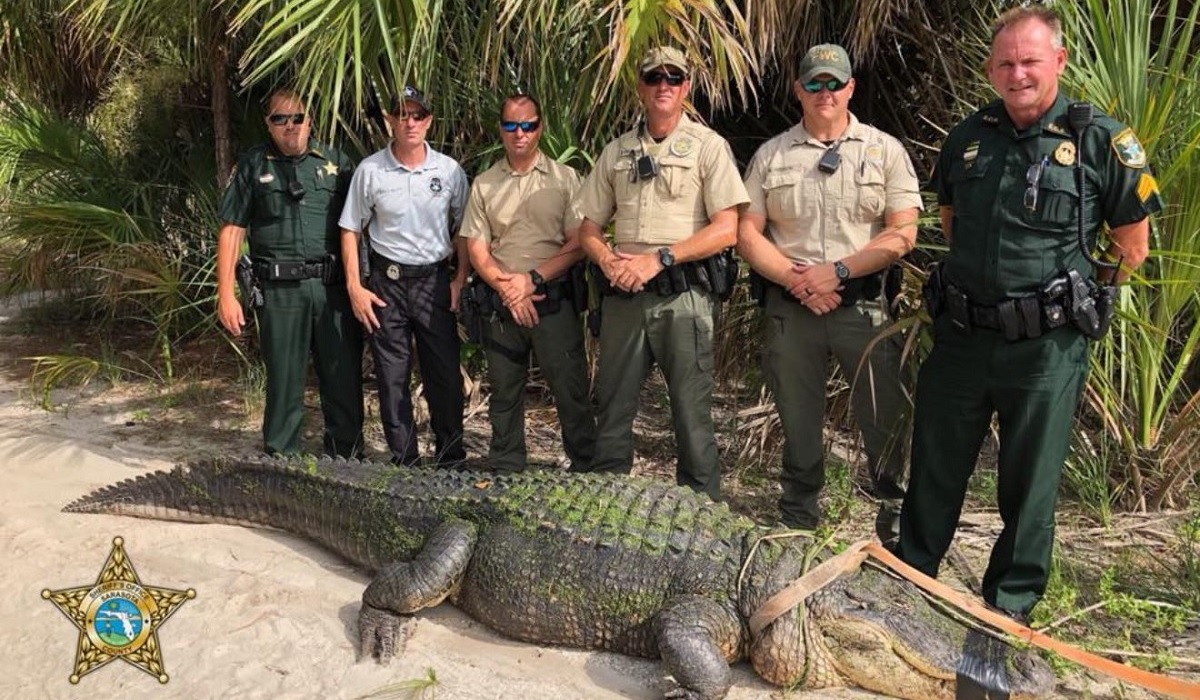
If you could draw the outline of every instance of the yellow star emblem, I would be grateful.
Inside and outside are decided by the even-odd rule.
[[[327,176],[333,176],[337,174],[338,168],[336,164],[331,161],[327,161],[325,165],[321,168]]]
[[[94,585],[54,590],[44,589],[41,597],[52,602],[80,631],[73,674],[68,679],[73,684],[78,683],[82,677],[118,658],[157,678],[160,683],[168,683],[157,635],[158,628],[186,601],[196,597],[195,589],[179,590],[142,585],[125,551],[122,538],[115,537],[111,552]]]

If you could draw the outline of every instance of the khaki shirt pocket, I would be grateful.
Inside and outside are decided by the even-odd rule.
[[[619,213],[623,204],[636,202],[639,190],[639,184],[632,181],[633,162],[629,156],[622,156],[615,161],[612,167],[612,180],[614,203]]]
[[[671,199],[677,199],[690,190],[695,191],[698,187],[693,174],[695,163],[694,159],[669,158],[661,159],[659,176],[663,184],[662,192],[665,197]]]
[[[855,173],[857,215],[861,221],[873,221],[884,215],[886,207],[886,193],[885,176],[882,162],[864,161]]]
[[[763,183],[768,220],[781,222],[794,220],[805,215],[815,202],[815,184],[798,170],[780,170],[768,172]]]

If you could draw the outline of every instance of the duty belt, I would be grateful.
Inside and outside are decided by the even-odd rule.
[[[448,267],[449,261],[448,257],[434,263],[422,264],[406,264],[393,261],[372,251],[371,256],[371,265],[373,270],[379,270],[389,279],[393,280],[428,277]]]
[[[341,269],[340,263],[335,256],[329,255],[322,259],[316,260],[290,261],[274,261],[258,260],[254,261],[253,268],[255,274],[260,281],[268,282],[285,281],[294,281],[318,278],[325,279],[335,276]]]

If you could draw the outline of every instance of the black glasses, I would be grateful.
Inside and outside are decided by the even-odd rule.
[[[401,111],[393,113],[392,117],[399,121],[410,119],[418,122],[423,121],[430,116],[430,112],[422,110],[418,111],[410,112]]]
[[[294,125],[302,124],[306,118],[306,113],[293,113],[291,114],[272,114],[268,116],[268,120],[271,125],[277,126],[286,125],[289,121]]]
[[[654,86],[658,85],[665,81],[669,86],[676,87],[682,85],[687,78],[687,76],[683,74],[667,72],[654,71],[643,74],[641,77],[642,82],[647,85]]]
[[[519,129],[527,133],[535,132],[540,126],[540,120],[536,119],[527,121],[500,121],[500,128],[504,131],[510,133],[516,132]]]
[[[848,83],[835,78],[831,78],[827,80],[822,80],[814,79],[803,84],[804,91],[811,94],[819,93],[822,89],[826,89],[832,92],[838,92],[845,88]]]
[[[1026,179],[1028,187],[1024,193],[1024,206],[1031,212],[1036,212],[1040,181],[1049,164],[1049,155],[1044,155],[1041,161],[1031,165],[1027,171],[1026,175]]]

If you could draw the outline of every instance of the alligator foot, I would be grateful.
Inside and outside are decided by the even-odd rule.
[[[360,609],[358,620],[360,641],[358,661],[378,655],[380,663],[387,665],[395,654],[402,650],[409,634],[408,623],[411,619],[388,610],[374,607],[364,603]]]

